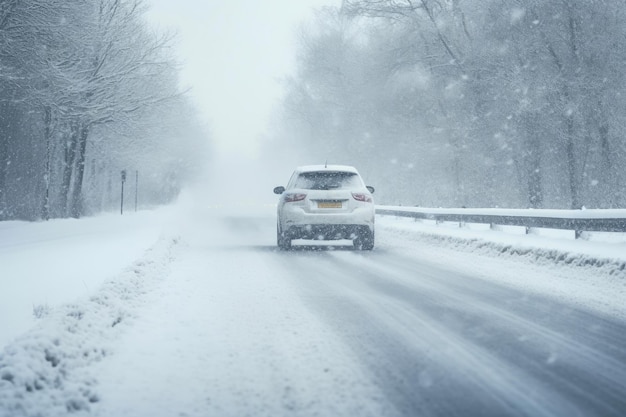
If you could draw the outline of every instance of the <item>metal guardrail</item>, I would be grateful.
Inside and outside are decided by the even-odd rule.
[[[527,210],[505,209],[435,209],[393,206],[377,206],[376,214],[446,222],[471,223],[508,226],[517,226],[526,227],[526,234],[533,228],[546,228],[575,231],[575,237],[579,238],[583,232],[626,232],[626,210]]]

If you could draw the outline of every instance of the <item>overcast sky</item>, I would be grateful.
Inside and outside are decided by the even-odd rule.
[[[297,30],[303,20],[312,16],[313,8],[329,5],[340,5],[340,0],[145,0],[150,8],[149,19],[162,28],[171,28],[178,32],[177,56],[182,65],[182,84],[192,88],[192,96],[210,125],[219,149],[249,155],[254,155],[257,139],[267,127],[269,114],[280,96],[279,79],[294,70],[297,41]]]

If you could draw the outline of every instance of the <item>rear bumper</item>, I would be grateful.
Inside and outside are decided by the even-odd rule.
[[[284,205],[279,213],[280,230],[293,239],[301,238],[306,239],[353,239],[356,234],[367,228],[372,232],[374,232],[375,210],[373,205],[359,207],[350,212],[339,212],[313,213],[307,212],[297,205]]]
[[[285,229],[285,236],[291,239],[324,240],[354,239],[367,231],[372,232],[374,231],[373,225],[337,224],[316,224],[312,225],[292,225]]]

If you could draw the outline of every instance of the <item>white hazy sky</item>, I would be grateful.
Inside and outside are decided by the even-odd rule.
[[[312,16],[313,8],[329,5],[339,6],[342,0],[145,0],[150,8],[148,18],[159,27],[173,29],[178,33],[176,55],[182,66],[181,80],[183,85],[193,88],[191,93],[201,112],[206,118],[220,150],[239,154],[254,155],[259,137],[267,128],[269,115],[281,95],[279,79],[294,71],[298,27],[303,20]]]

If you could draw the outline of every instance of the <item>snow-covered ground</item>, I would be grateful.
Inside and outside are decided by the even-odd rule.
[[[626,275],[626,233],[594,232],[584,232],[581,239],[575,239],[574,231],[537,228],[533,228],[528,235],[524,227],[510,226],[495,226],[494,230],[485,224],[462,224],[451,222],[438,224],[434,221],[386,216],[379,216],[378,225],[383,225],[394,233],[417,241],[430,242],[436,246],[442,246],[476,254],[487,254],[501,258],[513,258],[533,264],[541,264],[548,268],[557,269],[573,265],[584,268],[577,268],[579,275],[585,267],[593,274],[601,272],[611,275]]]
[[[311,284],[334,275],[334,268],[366,272],[410,268],[406,260],[423,259],[429,265],[438,265],[537,296],[552,298],[621,322],[626,320],[623,300],[626,293],[626,236],[615,234],[594,234],[578,241],[568,232],[538,231],[528,236],[518,229],[486,230],[478,226],[441,225],[383,216],[377,220],[377,246],[372,254],[333,250],[276,252],[273,206],[206,207],[183,204],[163,210],[41,223],[0,223],[0,406],[0,416],[41,415],[161,416],[184,415],[407,415],[406,411],[383,400],[384,390],[356,355],[307,304],[333,306],[334,290],[323,296]],[[542,410],[543,394],[529,394],[544,415],[556,415],[571,406],[565,401]],[[347,292],[363,302],[373,298],[372,310],[384,313],[387,303],[377,295]],[[432,385],[431,376],[420,375],[422,388]],[[296,271],[302,271],[303,280],[289,278]],[[387,307],[400,315],[401,305]]]
[[[34,325],[34,315],[43,315],[54,307],[94,293],[106,279],[113,278],[130,265],[157,241],[167,210],[158,210],[135,213],[104,215],[92,218],[59,220],[33,223],[12,221],[0,223],[0,346],[4,346],[14,338]]]
[[[573,231],[545,229],[533,229],[532,234],[526,234],[524,227],[499,226],[493,231],[488,225],[448,223],[438,224],[433,221],[416,221],[412,219],[382,216],[377,219],[377,227],[382,228],[387,232],[378,242],[390,240],[389,245],[397,245],[400,237],[403,251],[411,251],[412,242],[420,247],[423,254],[433,261],[450,268],[457,268],[461,271],[470,270],[492,277],[496,275],[500,281],[509,285],[573,302],[612,316],[617,316],[626,321],[626,306],[623,302],[626,296],[626,233],[585,233],[582,239],[575,239]]]

